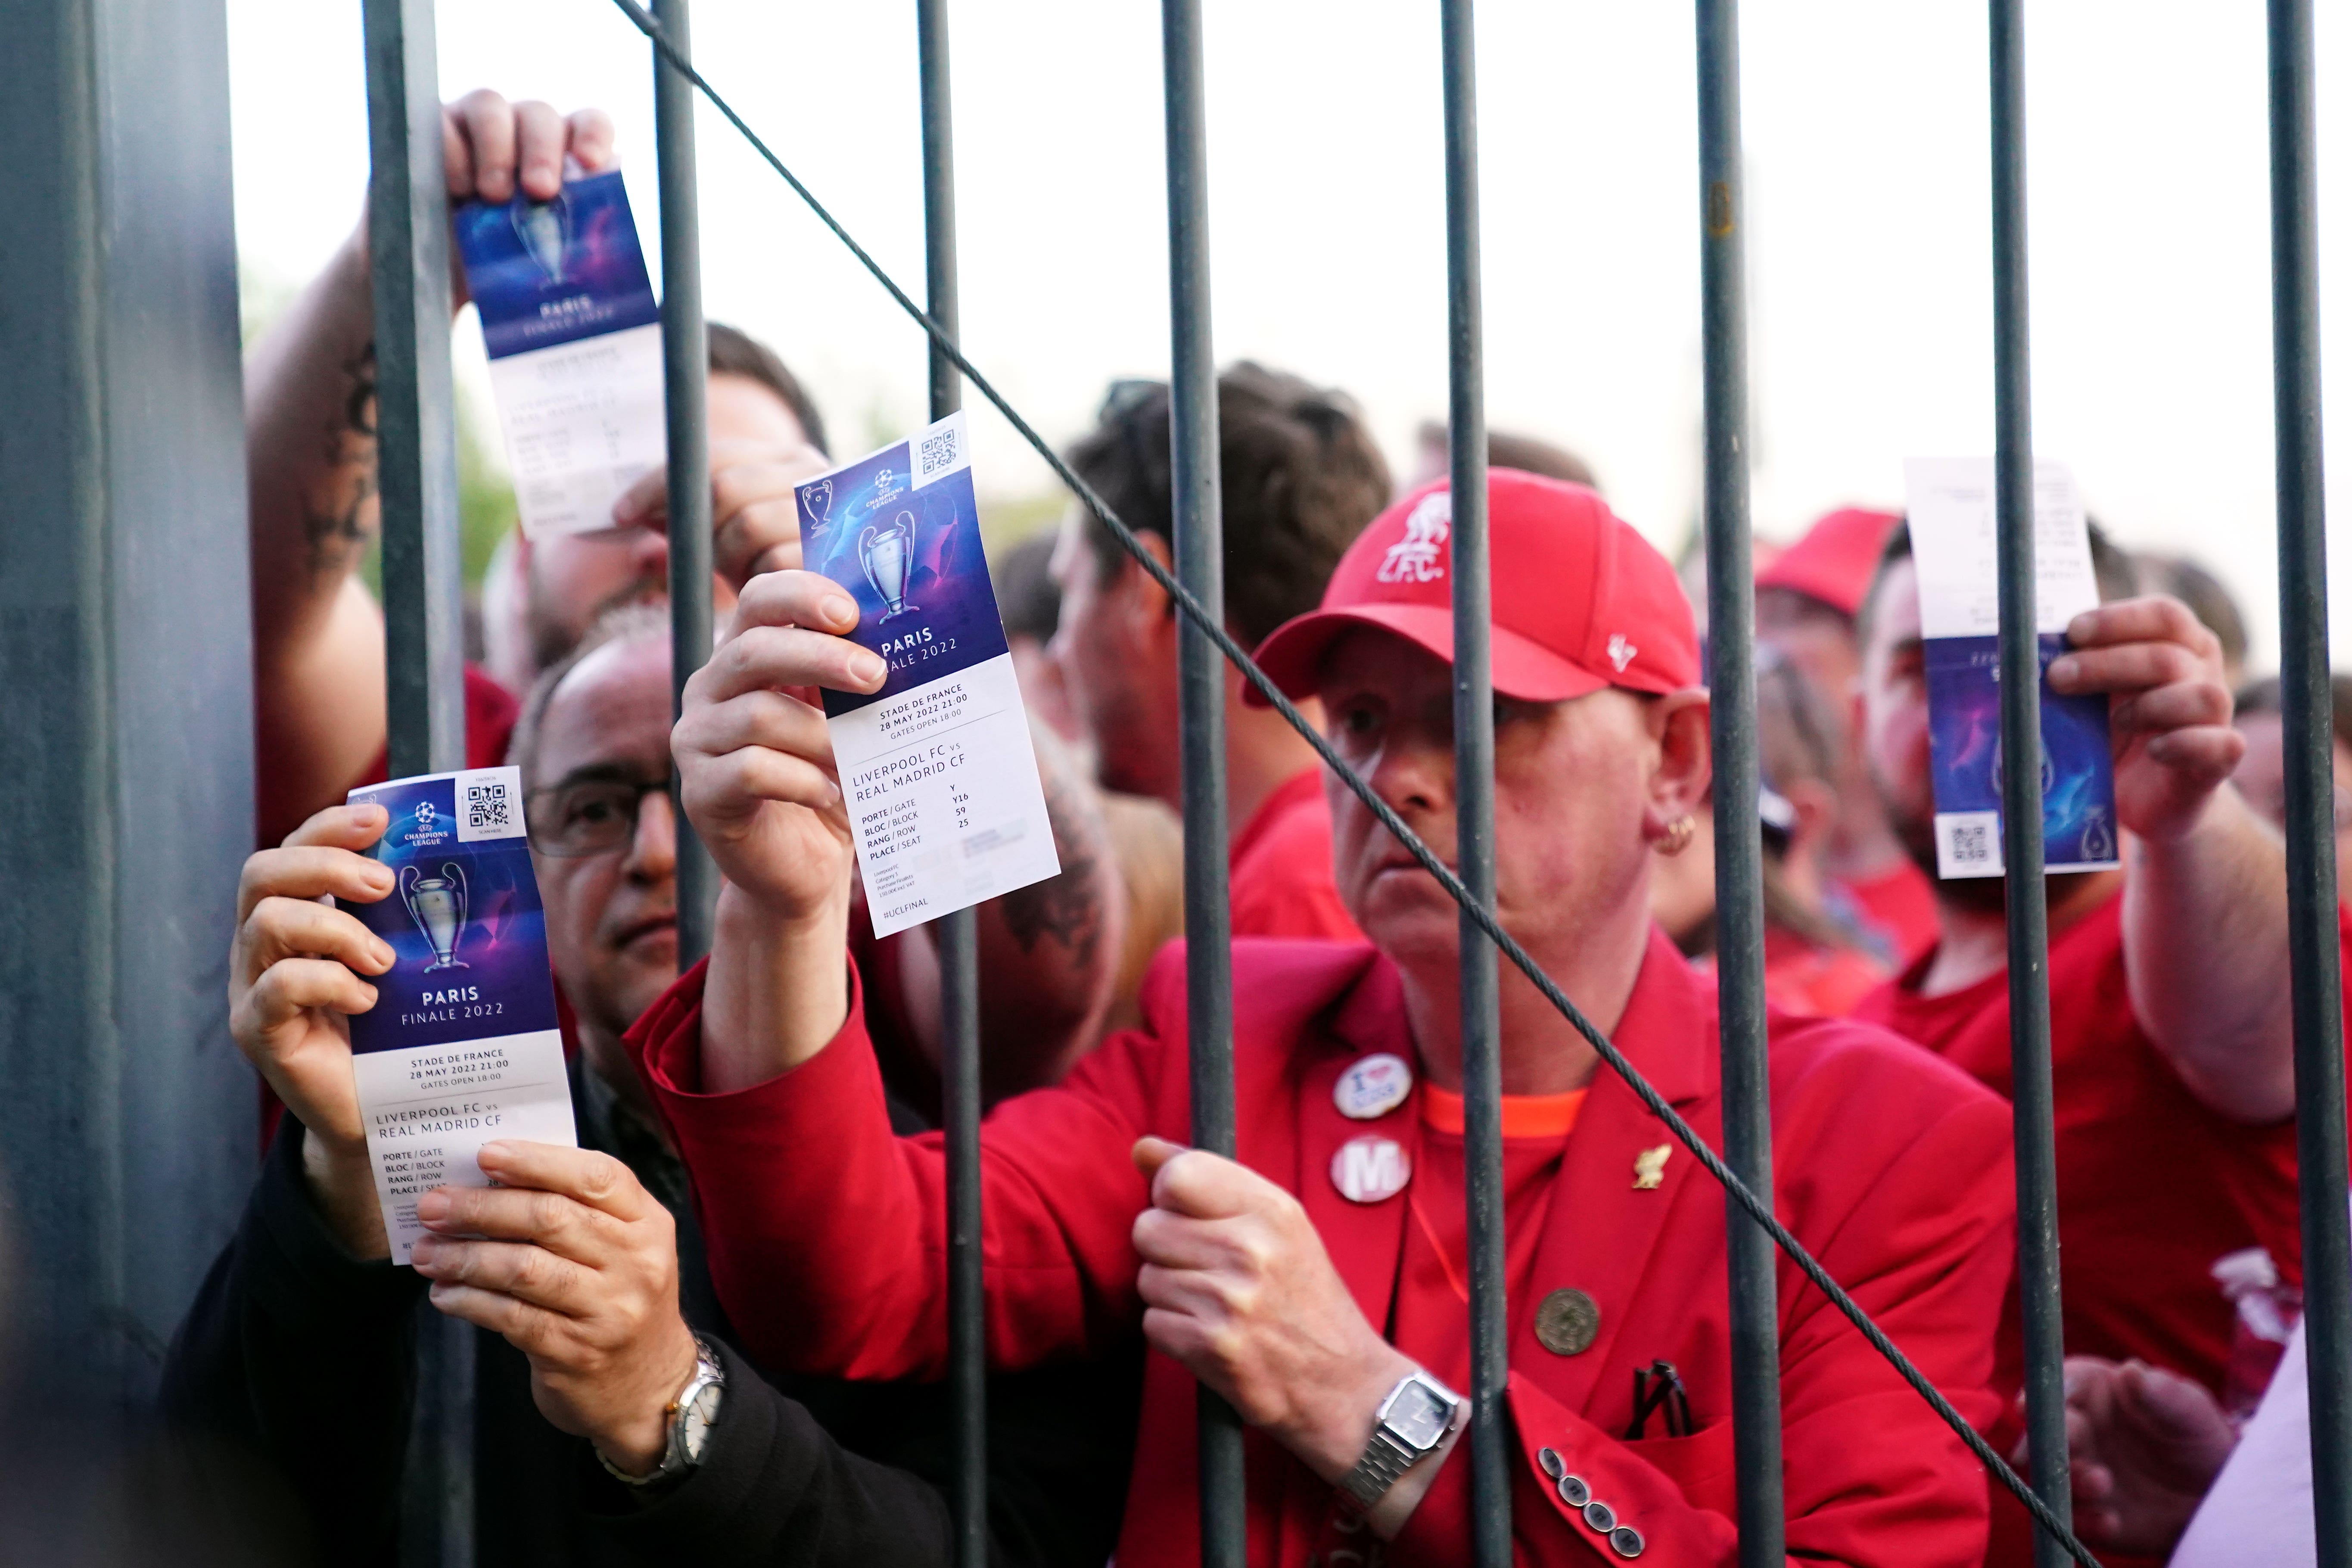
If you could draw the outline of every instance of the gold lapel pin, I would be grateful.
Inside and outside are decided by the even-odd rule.
[[[1639,1152],[1635,1157],[1633,1190],[1657,1190],[1662,1184],[1664,1168],[1674,1151],[1671,1143],[1659,1145]]]

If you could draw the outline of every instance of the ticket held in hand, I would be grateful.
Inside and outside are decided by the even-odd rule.
[[[520,192],[506,204],[467,203],[452,214],[457,242],[482,328],[522,527],[528,536],[611,528],[613,504],[633,481],[667,460],[663,353],[658,310],[620,173],[567,180],[554,199],[539,203]]]
[[[1937,875],[1948,879],[2003,875],[1999,648],[1999,578],[1993,458],[1913,459],[1906,464],[1906,509],[1917,577],[1928,699]],[[2107,698],[2102,695],[2061,696],[2048,686],[2047,668],[2066,649],[2065,628],[2074,616],[2099,604],[2085,515],[2071,474],[2063,463],[2037,460],[2034,483],[2035,613],[2038,647],[2045,869],[2055,872],[2105,869],[2119,863]]]
[[[794,489],[805,568],[832,579],[853,597],[861,618],[851,638],[884,659],[889,673],[875,695],[824,691],[828,727],[876,934],[882,937],[1054,876],[1060,871],[1023,701],[982,551],[963,415],[954,414],[900,441]]]
[[[390,815],[385,832],[370,854],[394,871],[394,891],[383,900],[348,908],[395,952],[392,969],[376,978],[377,1003],[350,1020],[356,1086],[370,1158],[394,1261],[405,1264],[420,1235],[415,1201],[436,1185],[490,1185],[476,1158],[483,1142],[509,1138],[572,1146],[576,1137],[547,946],[545,919],[526,838],[519,769],[501,767],[408,778],[353,790],[351,803],[383,805]]]

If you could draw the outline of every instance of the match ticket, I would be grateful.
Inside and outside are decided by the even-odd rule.
[[[795,488],[805,567],[833,579],[854,597],[861,616],[852,638],[887,660],[887,683],[875,696],[824,691],[828,725],[875,932],[882,937],[1056,875],[1060,871],[1022,699],[982,551],[963,415],[955,413],[902,441]]]
[[[2003,872],[1999,664],[1999,595],[1994,462],[1988,458],[1913,459],[1906,465],[1908,521],[1916,567],[1928,700],[1938,875],[1948,879],[1997,876]],[[2071,618],[2100,602],[2084,510],[2070,471],[2057,461],[2040,461],[2035,471],[2035,609],[2042,684],[2040,774],[2044,813],[2045,866],[2049,871],[2092,870],[2116,866],[2118,849],[2107,700],[2103,696],[2059,696],[2047,684],[2048,665],[2067,648],[2064,630]]]
[[[519,769],[501,767],[415,777],[353,790],[351,802],[385,805],[391,821],[371,855],[394,870],[394,891],[378,903],[351,903],[350,910],[395,951],[393,969],[374,980],[379,994],[373,1009],[351,1018],[356,1083],[376,1186],[394,1262],[405,1264],[419,1235],[416,1198],[438,1185],[489,1185],[476,1159],[481,1144],[502,1137],[572,1146],[576,1138],[547,947],[545,919],[526,839]]]
[[[568,180],[555,199],[540,204],[519,193],[506,204],[468,203],[453,215],[467,276],[480,318],[522,526],[528,535],[609,529],[613,504],[632,482],[666,461],[666,405],[659,314],[620,173]]]

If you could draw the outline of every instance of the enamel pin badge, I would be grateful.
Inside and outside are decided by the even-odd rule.
[[[1350,1064],[1339,1076],[1334,1086],[1334,1102],[1342,1115],[1352,1120],[1372,1120],[1386,1114],[1406,1102],[1412,1086],[1412,1072],[1403,1059],[1391,1052],[1370,1054]]]

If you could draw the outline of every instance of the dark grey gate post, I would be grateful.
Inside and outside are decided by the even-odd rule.
[[[1708,580],[1708,680],[1711,692],[1724,1159],[1752,1190],[1768,1197],[1773,1191],[1759,803],[1761,781],[1756,726],[1744,278],[1744,191],[1737,0],[1697,0],[1706,438],[1705,513]],[[1749,1568],[1783,1563],[1785,1537],[1775,1247],[1736,1199],[1727,1198],[1727,1238],[1740,1559]]]
[[[164,1345],[210,1260],[233,1230],[257,1163],[257,1094],[226,1027],[226,959],[237,873],[252,837],[251,648],[236,256],[231,205],[226,26],[220,0],[10,0],[0,7],[6,63],[0,103],[0,1325],[12,1325],[22,1414],[138,1405],[152,1394]]]
[[[2313,17],[2310,0],[2272,0],[2269,9],[2269,87],[2278,556],[2295,1082],[2316,1561],[2324,1568],[2352,1568],[2352,1241],[2347,1241],[2346,1093],[2342,1059],[2342,979],[2337,931],[2326,565],[2320,384]]]

